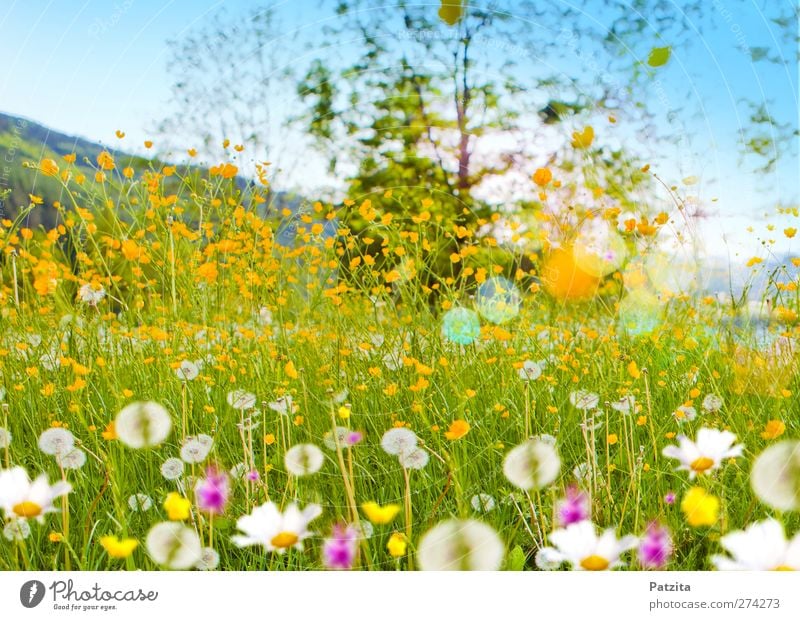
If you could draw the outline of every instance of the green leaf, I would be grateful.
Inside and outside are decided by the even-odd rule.
[[[507,564],[506,569],[509,571],[522,571],[526,562],[526,557],[524,552],[520,546],[515,546],[509,554],[507,558]]]
[[[665,65],[669,61],[671,54],[671,46],[666,46],[668,47],[653,48],[650,53],[647,62],[651,67],[659,67]]]

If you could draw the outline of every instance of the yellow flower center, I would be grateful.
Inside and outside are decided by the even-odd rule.
[[[606,559],[598,555],[592,555],[583,559],[580,564],[583,569],[590,571],[599,571],[606,570],[609,565],[609,561]]]
[[[36,517],[40,515],[43,508],[34,502],[28,501],[24,501],[13,506],[12,510],[17,516],[25,518]]]
[[[793,571],[797,570],[787,565],[780,565],[771,570],[775,571],[779,571],[781,572],[788,571]]]
[[[714,465],[714,460],[708,457],[699,457],[693,461],[690,465],[691,469],[696,472],[700,473],[704,472],[709,469]]]
[[[298,535],[292,532],[285,532],[281,532],[272,538],[271,543],[273,547],[280,548],[288,548],[294,546],[299,540]]]

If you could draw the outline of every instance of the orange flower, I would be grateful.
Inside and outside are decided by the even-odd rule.
[[[760,434],[761,438],[767,440],[773,440],[783,435],[786,429],[786,424],[782,421],[773,419],[767,422],[764,429]]]
[[[56,176],[59,171],[59,167],[56,162],[52,159],[47,158],[42,160],[40,164],[40,171],[47,176]]]
[[[535,172],[533,176],[533,181],[542,188],[548,185],[552,179],[552,173],[549,169],[545,167],[546,168],[538,168]]]
[[[114,169],[115,165],[114,159],[111,154],[107,151],[103,151],[96,157],[97,163],[101,169],[106,170],[110,170]]]
[[[118,437],[115,429],[115,425],[114,421],[110,421],[106,426],[105,430],[101,434],[102,438],[108,441],[116,440]]]
[[[464,420],[459,419],[452,422],[449,427],[449,430],[444,433],[445,437],[449,440],[454,441],[462,438],[470,431],[470,424]]]

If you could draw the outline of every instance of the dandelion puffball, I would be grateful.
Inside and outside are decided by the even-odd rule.
[[[115,420],[115,430],[120,441],[129,447],[136,449],[155,446],[161,443],[169,436],[172,426],[172,422],[168,411],[158,403],[152,402],[135,402],[126,406],[120,411]]]
[[[191,568],[202,559],[202,547],[198,536],[194,530],[180,523],[171,521],[158,523],[150,529],[146,539],[146,547],[153,560],[160,565],[170,569],[183,570]]]
[[[788,511],[795,511],[800,510],[800,441],[793,441],[789,440],[780,442],[766,449],[756,459],[751,470],[751,484],[755,493],[762,502],[777,510]]]
[[[420,541],[417,552],[417,559],[421,569],[427,571],[467,570],[478,571],[491,571],[498,570],[504,557],[504,544],[493,528],[479,521],[470,519],[466,520],[453,519],[439,523],[427,532]]]
[[[400,427],[401,428],[393,428],[385,432],[381,440],[381,445],[384,451],[392,455],[400,455],[416,448],[418,439],[415,433],[409,429]]]
[[[38,442],[40,450],[46,454],[56,456],[60,454],[68,452],[73,449],[75,439],[73,434],[68,429],[58,427],[56,428],[50,428],[41,433]]]
[[[545,487],[556,479],[560,471],[561,463],[559,456],[554,446],[537,439],[530,439],[512,449],[507,455],[503,465],[503,471],[507,479],[515,486],[524,490],[539,489]]]
[[[302,476],[314,474],[320,470],[324,463],[324,456],[321,450],[315,444],[298,444],[289,449],[284,456],[284,463],[288,472],[296,476]]]
[[[427,451],[418,447],[411,450],[401,453],[398,458],[399,462],[404,469],[417,470],[421,470],[429,463],[429,455]]]
[[[167,459],[162,465],[160,469],[163,477],[168,480],[177,480],[184,474],[184,462],[178,458],[173,457]]]

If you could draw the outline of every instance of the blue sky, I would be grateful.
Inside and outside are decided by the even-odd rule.
[[[166,42],[210,20],[223,3],[217,0],[170,1],[136,0],[65,2],[53,0],[10,0],[0,6],[0,59],[0,111],[22,115],[61,131],[116,145],[113,132],[120,127],[129,134],[123,147],[135,151],[161,116],[169,99],[168,52]],[[675,47],[669,63],[644,85],[649,102],[657,117],[656,122],[688,137],[680,146],[661,148],[665,178],[701,177],[702,199],[718,199],[713,203],[719,211],[713,231],[730,230],[738,235],[746,222],[759,220],[778,203],[796,204],[800,197],[797,147],[770,175],[752,173],[754,160],[741,161],[738,152],[739,129],[747,122],[742,97],[763,101],[776,120],[798,124],[798,76],[795,44],[777,40],[777,29],[760,9],[792,6],[792,0],[709,0],[706,4],[711,17],[708,28],[687,47]],[[299,0],[292,2],[274,2],[288,29],[300,32],[298,40],[307,42],[321,20],[329,19],[335,1]],[[565,73],[602,70],[607,60],[590,49],[561,65]],[[785,64],[752,63],[740,47],[765,47],[786,58]],[[605,35],[603,2],[597,0],[580,21],[599,36]],[[639,49],[628,50],[632,58],[645,59],[651,47],[665,44],[654,30],[651,42],[644,38]],[[223,4],[235,11],[244,10],[253,3],[229,1]],[[682,115],[670,118],[667,111],[679,101],[685,106]],[[618,129],[618,139],[625,142],[637,141],[637,137]],[[638,140],[637,147],[647,156],[647,140]],[[543,36],[557,37],[559,32],[542,32]],[[431,2],[432,13],[439,3]]]

